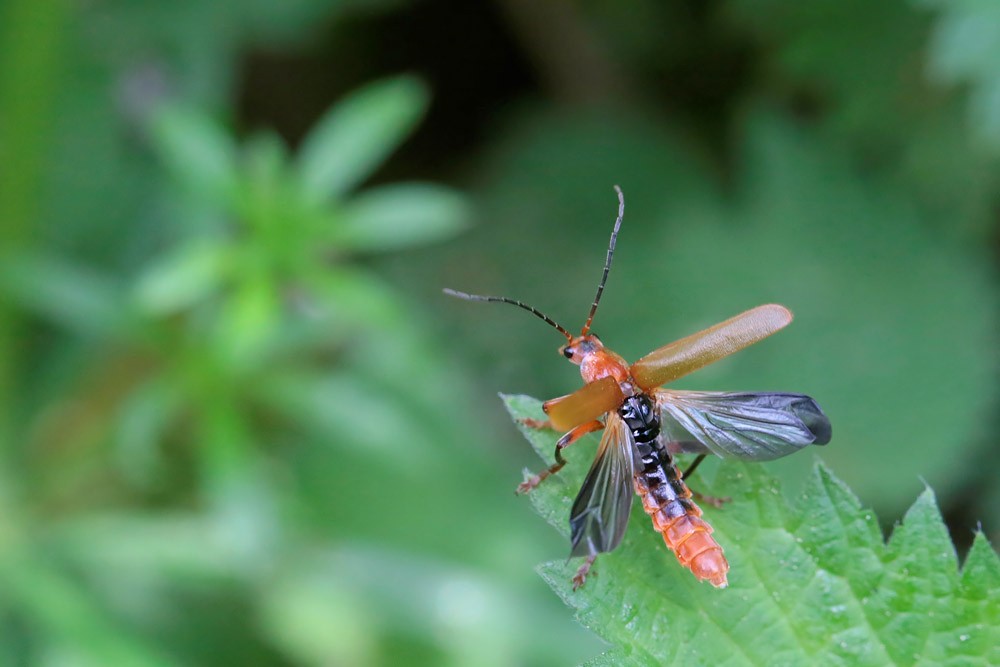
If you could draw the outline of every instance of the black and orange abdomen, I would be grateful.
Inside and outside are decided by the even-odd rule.
[[[691,499],[691,492],[683,482],[670,454],[658,440],[660,420],[654,405],[644,394],[628,398],[618,412],[632,430],[638,456],[634,480],[635,489],[641,498],[646,513],[650,515],[655,529],[660,532],[667,546],[676,556],[681,564],[690,570],[700,581],[708,581],[718,588],[726,587],[729,566],[722,549],[711,535],[713,529],[702,517],[702,511]]]
[[[691,492],[682,481],[669,453],[655,441],[651,444],[638,446],[644,467],[642,471],[635,471],[635,489],[642,499],[644,510],[651,516],[655,530],[661,533],[666,544],[675,554],[681,564],[690,570],[699,580],[708,581],[718,588],[726,587],[729,566],[722,549],[711,535],[714,529],[701,517],[702,511],[691,499]]]

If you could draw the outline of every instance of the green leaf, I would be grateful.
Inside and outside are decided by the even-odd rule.
[[[139,278],[135,288],[135,297],[143,312],[154,315],[164,315],[173,314],[196,304],[222,285],[230,266],[230,253],[227,246],[220,242],[199,240],[185,244],[154,261]]]
[[[288,151],[282,139],[272,132],[260,132],[251,137],[244,146],[244,177],[240,187],[239,207],[241,220],[260,231],[268,230],[274,235],[267,238],[272,243],[293,234],[287,222],[296,209],[293,193],[286,186],[288,175]]]
[[[313,300],[320,316],[332,322],[330,332],[359,327],[369,327],[387,330],[393,330],[405,325],[405,314],[397,296],[392,291],[389,286],[373,275],[352,267],[325,266],[320,270],[311,272],[304,276],[304,284]]]
[[[264,403],[276,412],[319,433],[332,447],[357,450],[389,469],[418,469],[434,459],[435,443],[424,436],[424,431],[414,417],[392,402],[393,397],[382,391],[368,378],[343,373],[334,376],[309,372],[276,374],[254,390]],[[407,433],[407,448],[399,448],[399,433]]]
[[[0,293],[4,293],[20,306],[83,335],[127,336],[135,322],[122,288],[107,276],[54,255],[36,254],[25,254],[4,258],[0,265]]]
[[[325,200],[343,194],[370,175],[412,130],[423,115],[428,103],[428,93],[419,81],[411,77],[404,76],[371,84],[354,93],[333,107],[317,125],[305,140],[298,161],[299,173],[304,196],[316,200]]]
[[[215,339],[216,349],[220,359],[225,359],[226,364],[232,368],[247,369],[254,367],[262,362],[262,353],[276,332],[280,315],[280,298],[275,285],[266,275],[252,275],[242,281],[227,300],[218,320]]]
[[[130,634],[126,624],[118,621],[104,611],[87,588],[52,565],[48,553],[16,552],[5,554],[0,566],[0,588],[5,599],[13,602],[24,614],[30,627],[39,630],[50,650],[69,649],[78,657],[71,663],[89,667],[101,665],[133,665],[137,667],[163,667],[172,664],[155,646]]]
[[[466,226],[470,213],[469,206],[463,196],[452,189],[428,184],[401,184],[370,189],[354,198],[344,211],[343,218],[333,231],[334,243],[338,246],[357,251],[390,251],[447,238]]]
[[[729,588],[721,591],[700,583],[677,563],[636,503],[629,533],[615,553],[600,556],[585,587],[573,592],[570,581],[578,563],[559,560],[541,566],[541,574],[568,605],[576,609],[581,622],[613,645],[615,653],[590,664],[835,665],[988,665],[1000,660],[1000,560],[980,533],[961,572],[931,490],[924,491],[886,545],[873,513],[863,508],[852,492],[819,462],[796,503],[789,504],[764,465],[713,462],[699,468],[696,487],[704,493],[733,498],[723,509],[705,508],[705,518],[711,523],[731,565]],[[537,510],[565,534],[570,504],[589,462],[580,444],[565,453],[570,462],[557,478],[541,486],[531,495]],[[541,418],[540,402],[525,396],[504,397],[514,419]],[[520,427],[537,451],[548,461],[558,433]]]
[[[219,204],[226,204],[234,193],[237,183],[236,160],[236,148],[230,136],[202,113],[191,109],[170,106],[163,108],[152,120],[151,131],[158,153],[177,178],[194,191]]]

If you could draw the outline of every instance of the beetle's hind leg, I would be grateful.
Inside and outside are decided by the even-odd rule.
[[[721,508],[723,504],[731,501],[731,497],[717,497],[705,495],[691,489],[692,495],[697,502],[710,505],[716,508]],[[697,468],[706,457],[706,454],[700,454],[695,459],[682,474],[681,477],[690,490],[690,485],[686,483],[688,479],[694,473]]]
[[[517,487],[516,494],[522,494],[527,493],[536,487],[544,480],[564,467],[566,461],[562,455],[562,449],[566,448],[587,434],[605,428],[602,422],[596,420],[579,425],[564,435],[557,441],[555,449],[555,463],[547,469],[535,475],[529,477]]]
[[[585,584],[588,575],[596,558],[596,554],[593,554],[586,557],[585,562],[580,566],[572,579],[573,585],[573,591],[577,590]]]
[[[720,509],[725,503],[731,502],[732,498],[727,496],[725,497],[709,496],[696,491],[692,490],[692,497],[700,504],[709,505]]]

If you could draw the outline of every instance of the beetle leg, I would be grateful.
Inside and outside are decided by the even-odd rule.
[[[732,501],[731,497],[718,497],[705,495],[692,490],[692,496],[698,503],[710,505],[716,508],[721,508],[726,503]]]
[[[682,474],[682,479],[687,480],[694,473],[697,468],[706,457],[706,454],[701,454],[695,458],[693,462],[687,467]]]
[[[554,428],[550,419],[521,418],[520,422],[529,428],[538,429],[552,429]]]
[[[584,563],[580,566],[572,579],[574,591],[578,589],[584,585],[591,568],[596,558],[596,554],[592,554],[587,556]]]
[[[560,438],[555,447],[555,463],[547,469],[528,478],[517,487],[516,494],[525,494],[536,487],[547,478],[561,469],[567,463],[561,453],[563,449],[569,446],[587,434],[604,428],[604,424],[599,421],[595,420],[575,427]]]
[[[730,497],[716,497],[704,495],[691,489],[692,495],[696,501],[718,508],[721,508],[724,503],[732,501]],[[682,478],[686,484],[688,479],[694,472],[707,455],[701,454],[695,458],[695,459],[682,474]]]

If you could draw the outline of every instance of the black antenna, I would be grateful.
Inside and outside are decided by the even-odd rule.
[[[504,297],[469,294],[446,288],[442,291],[450,296],[466,300],[474,301],[497,302],[511,304],[527,310],[547,323],[556,329],[567,338],[567,340],[572,341],[573,337],[567,330],[549,317],[538,310],[520,301]]]
[[[624,211],[624,197],[621,189],[618,185],[614,185],[614,189],[618,196],[619,204],[618,215],[612,232],[605,265],[602,278],[599,285],[588,317],[585,324],[582,329],[581,336],[585,336],[589,331],[607,280],[611,266],[613,254],[619,230],[622,222]]]

